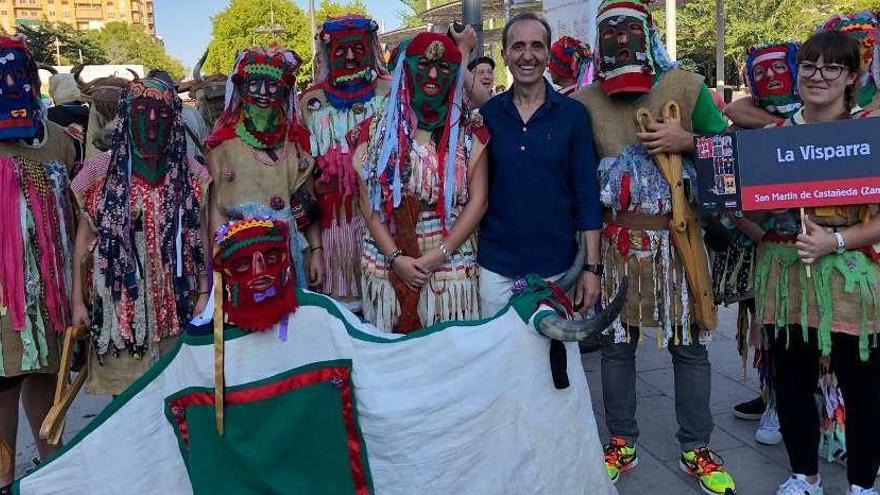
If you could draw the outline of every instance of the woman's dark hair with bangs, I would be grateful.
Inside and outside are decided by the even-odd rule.
[[[847,67],[850,72],[857,74],[862,73],[860,46],[856,39],[841,31],[823,31],[813,35],[798,49],[797,60],[798,64],[805,61],[810,62],[816,62],[821,56],[824,64],[839,64]],[[850,108],[855,106],[855,96],[858,77],[854,82],[846,88],[845,93],[846,103]]]

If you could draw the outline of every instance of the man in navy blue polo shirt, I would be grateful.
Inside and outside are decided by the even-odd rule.
[[[531,273],[550,279],[558,277],[571,266],[577,251],[577,235],[584,235],[587,245],[587,262],[577,286],[574,304],[589,309],[599,297],[601,268],[599,250],[602,219],[597,180],[597,159],[594,147],[591,122],[584,106],[556,92],[543,76],[548,61],[551,32],[547,22],[529,12],[512,18],[502,30],[503,58],[515,81],[510,89],[487,102],[480,111],[492,135],[489,147],[489,205],[481,224],[479,248],[481,313],[486,317],[496,314],[510,299],[512,282]]]

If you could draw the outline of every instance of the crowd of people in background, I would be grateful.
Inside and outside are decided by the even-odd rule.
[[[288,276],[299,289],[325,293],[385,332],[409,333],[438,323],[494,317],[507,306],[519,280],[531,275],[553,282],[569,270],[581,245],[587,253],[570,302],[584,316],[598,311],[622,285],[629,288],[623,310],[607,331],[600,349],[604,419],[610,436],[604,446],[605,472],[613,483],[639,464],[635,354],[647,334],[669,351],[673,365],[679,465],[708,494],[735,495],[737,483],[709,444],[714,425],[710,408],[711,368],[707,347],[717,326],[716,305],[738,304],[737,341],[745,364],[751,349],[761,382],[762,396],[733,408],[739,418],[760,420],[755,438],[766,445],[784,442],[792,469],[776,495],[821,495],[820,455],[846,463],[850,494],[873,494],[880,459],[880,353],[878,349],[880,228],[877,204],[763,212],[697,215],[681,183],[670,183],[663,167],[676,157],[684,157],[684,180],[692,183],[695,135],[876,117],[880,103],[880,28],[874,12],[842,13],[821,24],[809,38],[754,46],[746,55],[747,97],[723,106],[698,74],[680,68],[667,55],[646,1],[604,0],[598,8],[594,46],[567,36],[555,39],[546,20],[528,12],[509,19],[502,32],[502,57],[513,83],[506,89],[495,86],[496,61],[479,53],[473,28],[418,34],[383,56],[375,20],[353,15],[325,21],[317,36],[316,78],[310,88],[297,92],[300,55],[278,46],[243,49],[213,95],[204,81],[188,86],[196,108],[182,102],[177,83],[159,70],[132,80],[105,77],[83,88],[78,75],[54,74],[50,80],[51,109],[41,104],[39,70],[22,36],[0,38],[3,88],[0,111],[0,457],[0,488],[13,482],[19,401],[35,434],[51,406],[59,368],[61,337],[70,324],[89,327],[90,352],[83,357],[89,393],[119,395],[151,366],[197,316],[207,318],[219,303],[261,329],[289,310]],[[214,256],[215,232],[230,220],[281,222],[289,234],[290,258],[261,252],[233,266]],[[247,282],[223,287],[221,302],[212,292],[212,263]],[[691,224],[691,252],[669,221],[683,211]],[[41,459],[54,448],[37,438]]]

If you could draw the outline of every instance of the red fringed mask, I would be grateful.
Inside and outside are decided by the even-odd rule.
[[[224,308],[227,322],[249,331],[262,331],[270,328],[296,309],[297,304],[292,273],[292,260],[290,255],[288,226],[283,222],[264,220],[249,220],[225,224],[218,228],[215,241],[219,249],[214,259],[215,270],[222,272],[225,293]]]

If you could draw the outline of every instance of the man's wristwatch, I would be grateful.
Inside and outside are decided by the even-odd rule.
[[[604,269],[604,265],[600,263],[594,264],[588,264],[590,263],[584,265],[583,270],[594,274],[601,277],[603,273]]]
[[[841,232],[836,232],[832,233],[835,237],[837,242],[837,248],[835,252],[838,254],[843,254],[847,250],[846,246],[845,241]]]

